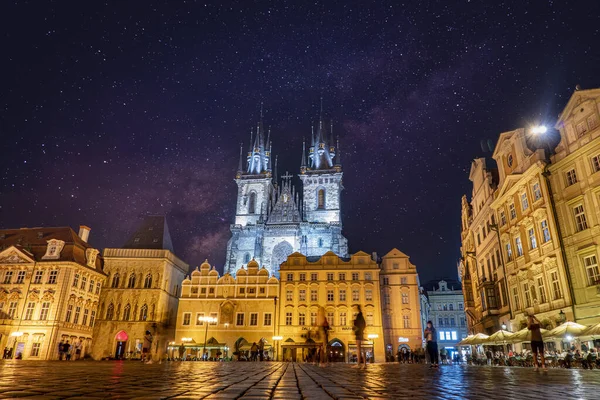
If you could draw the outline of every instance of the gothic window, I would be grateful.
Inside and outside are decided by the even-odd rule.
[[[255,192],[251,192],[249,198],[248,213],[251,214],[255,214],[256,212],[256,194]]]
[[[111,303],[108,307],[106,314],[106,320],[112,320],[114,316],[114,305]]]
[[[145,276],[144,288],[151,288],[152,284],[152,276],[153,275],[149,274]]]
[[[318,192],[317,201],[318,199],[317,208],[318,209],[325,209],[325,189],[319,189]]]
[[[128,284],[128,288],[135,288],[135,284],[136,278],[134,273],[132,273],[129,278]]]
[[[123,315],[123,319],[124,321],[128,321],[130,320],[131,306],[128,304],[127,304],[124,309]]]
[[[247,252],[244,256],[244,263],[246,264],[250,262],[251,258],[250,254],[248,253]]]
[[[287,241],[283,241],[278,244],[273,248],[272,255],[272,260],[271,265],[274,269],[278,269],[281,264],[286,261],[288,256],[293,253],[293,247]]]
[[[148,306],[145,304],[144,304],[141,309],[140,312],[140,316],[139,320],[144,321],[148,320],[147,319],[148,313]]]
[[[117,288],[119,285],[119,275],[117,272],[113,277],[112,283],[111,287],[113,288]]]

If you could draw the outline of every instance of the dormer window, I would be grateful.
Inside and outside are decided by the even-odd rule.
[[[58,259],[60,258],[60,254],[63,248],[64,248],[65,242],[60,240],[52,239],[47,242],[48,244],[47,248],[46,253],[42,258],[43,259]]]

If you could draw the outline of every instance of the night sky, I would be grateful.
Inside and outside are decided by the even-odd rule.
[[[334,120],[334,131],[340,136],[345,188],[342,197],[344,229],[351,251],[386,252],[395,246],[412,257],[423,281],[440,276],[455,277],[460,245],[460,198],[471,190],[468,175],[471,159],[492,153],[483,151],[482,142],[496,142],[499,133],[539,121],[552,123],[578,83],[584,88],[600,87],[599,1],[445,1],[369,2],[245,1],[216,3],[194,2],[3,1],[0,7],[1,54],[0,119],[2,150],[0,161],[0,228],[87,225],[92,228],[90,242],[98,248],[122,246],[144,213],[167,214],[176,253],[194,267],[207,258],[222,269],[235,206],[236,186],[233,180],[237,167],[240,141],[247,147],[251,129],[259,119],[261,101],[265,107],[265,124],[272,127],[273,152],[279,156],[279,173],[299,173],[302,139],[310,137],[310,125],[318,120],[321,96],[326,118]]]

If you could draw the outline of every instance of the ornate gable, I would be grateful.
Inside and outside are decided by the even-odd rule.
[[[34,263],[35,261],[32,255],[25,251],[18,248],[14,246],[10,246],[10,247],[1,252],[0,253],[0,264],[21,264]]]

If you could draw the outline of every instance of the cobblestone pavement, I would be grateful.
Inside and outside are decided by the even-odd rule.
[[[600,370],[551,370],[546,373],[520,368],[461,366],[443,366],[438,370],[430,370],[423,365],[374,364],[359,370],[350,365],[337,364],[322,368],[307,364],[232,362],[227,363],[177,362],[158,364],[143,364],[138,362],[67,362],[0,361],[0,399],[25,397],[45,399],[74,398],[161,399],[332,399],[394,399],[409,398],[448,399],[555,399],[600,399]]]

